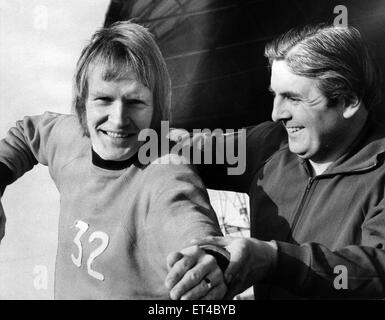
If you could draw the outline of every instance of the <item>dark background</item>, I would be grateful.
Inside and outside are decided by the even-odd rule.
[[[269,74],[266,60],[263,55],[265,43],[294,26],[310,23],[327,22],[332,23],[337,15],[333,11],[336,5],[346,5],[348,12],[348,23],[359,29],[369,42],[381,70],[385,68],[385,0],[347,0],[343,1],[327,0],[256,0],[252,1],[232,0],[112,0],[106,14],[105,25],[109,25],[115,21],[135,18],[135,22],[147,26],[155,36],[167,63],[172,81],[173,92],[172,109],[172,125],[188,129],[197,128],[238,128],[259,123],[271,118],[272,98],[267,90],[269,83]],[[374,109],[378,119],[385,123],[385,108],[383,103]]]

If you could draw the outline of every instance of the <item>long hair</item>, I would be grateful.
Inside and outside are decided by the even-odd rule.
[[[146,28],[137,24],[127,21],[124,22],[116,22],[109,27],[100,29],[93,35],[89,43],[83,50],[77,63],[74,80],[74,90],[73,107],[77,115],[85,135],[89,136],[87,125],[85,107],[88,95],[88,81],[90,73],[95,66],[102,67],[103,76],[103,80],[107,81],[120,80],[125,79],[128,72],[134,72],[140,82],[150,89],[153,95],[154,111],[150,127],[157,130],[160,126],[160,120],[169,120],[170,116],[171,92],[171,83],[165,62],[160,51],[151,34]]]

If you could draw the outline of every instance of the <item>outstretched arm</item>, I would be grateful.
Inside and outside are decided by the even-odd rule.
[[[7,185],[12,183],[26,172],[30,170],[39,162],[45,165],[49,163],[48,145],[53,128],[58,121],[59,115],[47,112],[43,115],[30,117],[26,117],[22,120],[17,122],[15,127],[11,128],[4,139],[0,140],[0,239],[4,236],[5,217],[1,203],[1,198]]]
[[[162,282],[162,286],[165,290],[172,287],[165,282],[169,267],[174,265],[189,264],[189,269],[201,265],[204,270],[199,274],[192,273],[200,283],[203,289],[213,289],[213,293],[204,292],[200,297],[206,296],[211,299],[219,299],[224,295],[225,289],[223,276],[214,256],[198,248],[192,249],[185,249],[191,246],[190,242],[193,239],[211,235],[221,235],[216,215],[209,203],[209,198],[206,190],[202,182],[190,166],[186,165],[151,164],[147,170],[151,179],[148,183],[153,187],[144,189],[143,197],[148,191],[150,195],[150,207],[145,219],[145,233],[141,234],[137,244],[142,246],[150,265],[159,272],[159,278]],[[183,295],[175,292],[171,292],[170,298],[179,298]],[[183,254],[170,257],[169,254],[183,251]],[[210,280],[210,284],[204,280],[207,276]],[[192,298],[187,296],[183,298]]]
[[[257,126],[249,127],[229,133],[213,130],[202,131],[188,134],[185,130],[177,129],[170,130],[170,140],[188,147],[190,147],[190,162],[193,163],[200,176],[207,188],[247,193],[257,170],[277,150],[285,143],[285,139],[287,135],[282,125],[271,122],[265,122]],[[201,157],[194,157],[198,154]]]
[[[27,117],[17,122],[15,127],[11,128],[4,139],[0,140],[0,163],[2,163],[0,170],[7,172],[6,166],[12,173],[11,179],[8,172],[4,177],[2,174],[0,184],[9,184],[16,180],[26,172],[32,169],[35,164],[40,163],[44,165],[48,165],[49,159],[50,138],[57,122],[59,121],[60,115],[53,113],[47,112],[42,115]]]

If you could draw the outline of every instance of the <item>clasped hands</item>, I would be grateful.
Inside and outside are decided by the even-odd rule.
[[[192,246],[186,248],[178,252],[170,253],[167,258],[167,263],[169,272],[165,280],[165,285],[170,291],[170,298],[174,300],[195,300],[199,299],[204,300],[208,300],[231,299],[238,294],[267,277],[274,267],[277,251],[276,243],[262,241],[252,238],[212,237],[207,237],[202,239],[192,241]],[[225,248],[230,254],[230,262],[224,273],[223,273],[214,257],[200,247],[205,245],[211,245],[221,248]]]

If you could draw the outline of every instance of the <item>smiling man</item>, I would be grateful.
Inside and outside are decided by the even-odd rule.
[[[368,113],[361,101],[354,97],[350,100],[341,98],[335,101],[330,101],[319,88],[319,79],[312,79],[294,74],[285,60],[274,60],[271,67],[271,84],[270,89],[274,97],[274,102],[272,116],[273,121],[280,122],[287,130],[289,150],[303,159],[308,159],[312,171],[317,175],[322,173],[337,159],[342,155],[355,139],[364,126]]]
[[[94,151],[102,158],[108,160],[120,161],[128,159],[137,153],[142,143],[138,139],[138,135],[141,130],[150,127],[153,111],[153,99],[151,91],[136,78],[134,70],[128,68],[126,76],[118,81],[106,81],[106,72],[101,66],[93,65],[91,70],[88,85],[88,89],[89,93],[86,102],[86,111],[85,116],[87,124],[86,128],[93,144]]]
[[[198,236],[221,234],[215,214],[210,205],[206,189],[195,172],[188,165],[159,164],[155,162],[145,165],[139,162],[138,151],[143,142],[138,140],[139,132],[148,128],[159,129],[161,120],[168,120],[170,108],[170,79],[161,53],[150,33],[142,26],[128,22],[119,22],[108,28],[98,30],[84,49],[77,64],[74,85],[74,108],[77,115],[64,115],[47,112],[42,115],[27,117],[17,123],[0,142],[0,195],[6,185],[12,183],[39,162],[47,167],[61,195],[58,243],[55,274],[55,299],[169,299],[171,294],[164,283],[168,270],[167,257],[170,252],[184,249],[184,257],[199,255],[197,266],[201,266],[206,271],[200,273],[199,298],[211,299],[224,297],[226,288],[222,272],[213,256],[197,247],[190,247],[190,240]],[[4,214],[0,203],[0,236],[4,235]]]
[[[201,176],[208,187],[249,193],[250,199],[251,239],[218,237],[198,240],[197,244],[213,244],[227,248],[231,254],[230,264],[225,275],[230,289],[228,293],[229,298],[253,285],[256,298],[385,298],[385,128],[374,120],[371,110],[380,97],[375,65],[359,32],[351,27],[337,27],[321,25],[292,29],[267,45],[265,51],[271,70],[270,89],[274,96],[272,115],[273,122],[267,122],[247,129],[247,165],[245,174],[238,176],[227,176],[224,166],[198,166]],[[180,293],[189,289],[193,281],[186,276],[181,277],[184,268],[176,266],[170,275]]]

